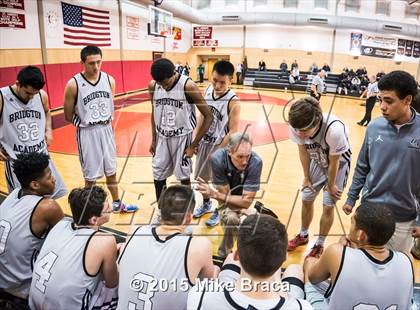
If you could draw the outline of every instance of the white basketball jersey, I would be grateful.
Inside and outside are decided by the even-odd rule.
[[[101,279],[100,280],[101,273],[94,275],[87,274],[85,262],[85,254],[90,240],[96,231],[89,228],[75,228],[73,224],[73,220],[69,218],[65,218],[56,224],[50,232],[39,254],[34,267],[33,279],[31,284],[29,302],[30,307],[34,310],[77,309],[88,310],[92,296]]]
[[[229,131],[228,125],[229,119],[229,103],[233,98],[237,98],[235,93],[230,89],[220,97],[216,98],[214,94],[214,89],[211,84],[207,89],[205,93],[204,97],[213,115],[213,121],[210,127],[207,132],[203,137],[202,142],[211,144],[216,145],[220,144],[225,136]]]
[[[290,132],[290,137],[293,142],[304,145],[309,154],[311,159],[324,168],[328,167],[329,162],[328,158],[329,154],[341,154],[340,159],[341,162],[347,162],[350,167],[351,155],[351,148],[347,133],[348,131],[344,123],[334,115],[324,113],[322,124],[318,130],[312,138],[302,139],[298,137],[295,129],[289,126]],[[328,139],[333,140],[328,143]]]
[[[156,132],[162,137],[166,138],[185,135],[193,131],[196,125],[195,104],[189,102],[185,93],[185,86],[190,77],[183,75],[179,75],[178,78],[174,83],[171,89],[167,91],[161,85],[155,84],[155,88],[153,94],[153,108],[155,127]]]
[[[78,73],[73,77],[77,85],[77,95],[75,109],[75,113],[73,117],[73,122],[76,127],[86,127],[98,124],[106,124],[112,121],[114,113],[113,97],[108,74],[101,72],[97,81],[94,85],[84,77],[82,73]]]
[[[178,233],[168,236],[163,240],[156,234],[155,227],[147,226],[142,226],[136,230],[127,243],[119,259],[119,287],[118,291],[119,299],[117,309],[123,310],[132,309],[151,309],[155,310],[178,309],[186,309],[187,304],[188,292],[193,285],[188,277],[187,264],[187,255],[190,242],[192,237]]]
[[[21,197],[21,189],[17,188],[10,193],[0,206],[0,288],[12,294],[21,298],[27,298],[32,277],[32,267],[38,253],[44,241],[44,238],[40,238],[32,233],[31,220],[33,214],[37,206],[44,197],[33,195],[25,195]]]
[[[372,257],[368,252],[364,250],[345,247],[343,251],[343,256],[339,272],[334,285],[327,290],[325,297],[330,298],[329,303],[330,309],[378,310],[405,309],[410,309],[413,292],[414,272],[409,258],[404,253],[390,251],[390,257],[381,262]]]
[[[3,100],[3,111],[0,111],[0,142],[8,154],[14,159],[16,159],[16,155],[21,153],[38,152],[43,152],[47,153],[47,146],[45,142],[45,128],[46,124],[45,113],[40,93],[36,95],[25,104],[19,99],[10,86],[0,88],[0,94]]]

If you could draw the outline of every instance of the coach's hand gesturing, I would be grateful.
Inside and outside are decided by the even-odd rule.
[[[345,214],[346,213],[348,215],[352,213],[352,211],[353,207],[347,204],[345,204],[342,208]]]

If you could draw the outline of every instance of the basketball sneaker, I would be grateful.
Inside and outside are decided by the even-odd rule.
[[[215,211],[211,216],[205,223],[208,227],[213,227],[217,225],[220,221],[220,217],[218,211]]]
[[[308,255],[306,256],[311,257],[320,258],[321,254],[322,254],[324,249],[323,245],[319,245],[315,244],[312,248]]]
[[[294,250],[299,246],[301,246],[307,244],[309,240],[308,235],[306,236],[302,236],[299,234],[297,234],[293,239],[288,242],[288,246],[287,250],[289,251],[293,251]]]
[[[212,204],[211,200],[207,202],[203,202],[203,204],[194,210],[193,218],[199,218],[205,214],[213,212],[212,211]]]
[[[126,204],[121,201],[115,201],[112,203],[112,207],[113,213],[132,213],[137,211],[138,209],[138,207],[136,205]]]

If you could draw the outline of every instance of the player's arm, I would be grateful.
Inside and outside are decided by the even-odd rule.
[[[203,117],[203,122],[200,128],[197,130],[196,135],[191,145],[192,148],[198,147],[199,143],[212,124],[213,116],[197,85],[190,80],[188,80],[185,87],[186,95],[191,98],[194,103]]]
[[[215,274],[216,267],[213,263],[212,258],[212,248],[211,243],[208,238],[202,237],[193,237],[191,240],[190,248],[187,259],[189,269],[192,273],[189,273],[189,277],[192,282],[195,283],[195,278],[198,277],[201,279],[208,278],[214,278]]]
[[[310,156],[304,144],[298,144],[299,156],[300,161],[303,169],[304,177],[305,179],[310,180]]]
[[[45,114],[46,121],[45,128],[45,138],[48,146],[49,145],[51,144],[53,139],[52,130],[52,120],[51,113],[49,107],[49,101],[48,96],[45,91],[41,90],[40,89],[40,94]]]
[[[117,262],[117,246],[115,238],[111,234],[106,236],[101,236],[102,240],[101,241],[103,245],[103,249],[102,253],[104,253],[102,265],[102,272],[106,288],[115,288],[118,284],[119,275],[118,271]]]
[[[217,186],[217,190],[212,192],[210,195],[210,197],[218,201],[219,203],[224,204],[228,207],[234,210],[243,209],[248,209],[251,205],[255,197],[257,192],[243,191],[242,195],[231,195],[230,190],[226,191],[226,187],[222,188]]]
[[[317,85],[313,83],[312,85],[311,83],[311,91],[312,91],[317,95],[318,94],[317,91]]]
[[[53,199],[45,198],[38,205],[32,217],[31,224],[32,230],[36,235],[40,237],[44,234],[47,229],[51,229],[54,226],[61,220],[64,218],[64,214],[59,204]]]
[[[152,141],[149,151],[152,155],[153,156],[155,155],[156,143],[156,129],[154,119],[153,97],[153,95],[156,82],[153,80],[151,80],[148,85],[148,90],[151,103],[152,110],[151,115],[151,125],[152,137]]]
[[[341,193],[336,185],[336,178],[339,166],[339,160],[341,155],[329,155],[328,174],[328,188],[330,193],[334,198],[339,199],[341,198]]]
[[[362,94],[361,93],[360,99],[364,98],[367,94],[367,89],[365,89]]]
[[[339,267],[343,250],[343,246],[339,244],[333,244],[326,248],[326,249],[319,259],[308,257],[305,259],[304,266],[305,273],[308,273],[308,278],[311,283],[316,284],[331,278],[332,283],[334,283]]]
[[[76,82],[73,78],[71,79],[70,79],[66,86],[64,96],[64,111],[65,119],[69,122],[73,123],[73,117],[75,112],[75,108],[77,92],[77,86]]]
[[[8,155],[6,151],[4,149],[0,143],[0,161],[4,161],[8,160]],[[2,118],[3,104],[3,99],[1,95],[0,96],[0,119]]]
[[[112,76],[108,75],[110,85],[113,97],[114,95],[115,97],[116,84],[115,80]]]
[[[239,127],[240,115],[240,110],[241,108],[239,99],[235,98],[233,98],[229,103],[229,112],[230,110],[229,116],[229,120],[228,125],[229,131],[227,135],[224,138],[222,142],[219,146],[219,148],[225,147],[228,143],[229,139],[229,136],[233,133],[237,132]]]

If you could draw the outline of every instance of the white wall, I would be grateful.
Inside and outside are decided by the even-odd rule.
[[[39,30],[38,15],[37,2],[32,0],[24,0],[24,10],[16,10],[5,8],[0,8],[0,12],[5,12],[16,13],[25,15],[25,22],[26,28],[0,28],[0,49],[35,49],[41,47],[40,42]]]
[[[45,28],[45,36],[46,48],[53,48],[80,49],[80,46],[64,45],[63,18],[62,14],[61,1],[53,0],[43,0],[43,4]],[[102,48],[106,49],[120,49],[119,34],[119,26],[118,5],[116,1],[88,0],[73,0],[66,3],[84,6],[91,8],[101,9],[110,11],[110,22],[111,46]],[[48,23],[48,14],[52,14],[58,17],[56,23]],[[26,2],[36,2],[32,0]]]

